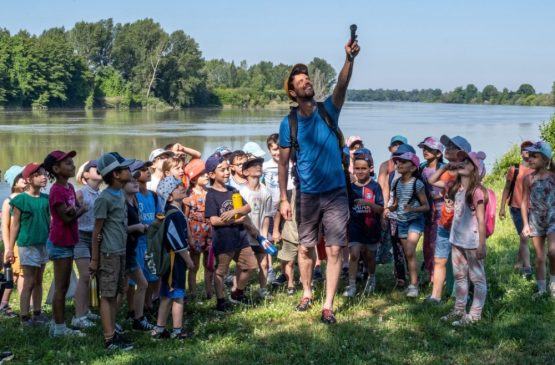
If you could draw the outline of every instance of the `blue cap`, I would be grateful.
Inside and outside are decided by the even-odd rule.
[[[416,150],[410,145],[405,143],[406,144],[401,144],[393,154],[393,156],[399,156],[405,153],[411,153],[416,154]]]
[[[15,183],[15,178],[22,173],[23,169],[23,167],[18,165],[14,165],[9,168],[6,171],[4,175],[5,180],[8,184],[11,190]]]
[[[358,156],[362,155],[372,157],[372,154],[370,150],[366,148],[359,148],[354,152],[354,156]]]
[[[407,144],[408,142],[407,138],[401,135],[396,135],[392,137],[390,141],[390,146],[397,142],[401,142],[403,144]]]
[[[550,159],[552,158],[552,149],[549,143],[548,143],[544,141],[539,141],[537,142],[536,142],[531,146],[525,148],[526,151],[535,153],[539,153]]]
[[[137,172],[136,171],[141,169],[146,166],[147,167],[149,167],[153,165],[154,164],[150,161],[136,160],[129,166],[131,173]]]
[[[209,173],[210,173],[215,171],[218,165],[225,161],[225,158],[219,153],[215,153],[208,157],[208,158],[205,163],[205,171]]]
[[[464,137],[458,136],[451,138],[445,135],[441,135],[440,141],[447,149],[449,144],[455,145],[458,149],[464,151],[468,153],[472,151],[471,145],[470,144]]]

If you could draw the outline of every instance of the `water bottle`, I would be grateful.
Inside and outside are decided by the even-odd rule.
[[[232,201],[233,209],[238,209],[242,207],[243,207],[243,199],[241,195],[238,191],[234,191],[234,192],[232,195]],[[238,219],[240,215],[236,214],[234,219]]]
[[[264,237],[258,234],[257,239],[257,240],[261,246],[266,252],[272,256],[276,255],[278,251],[275,245],[274,245],[268,240]]]
[[[89,290],[90,288],[90,307],[93,308],[98,308],[99,304],[98,290],[97,285],[97,281],[96,276],[91,276],[90,281]]]
[[[6,283],[4,287],[7,289],[11,289],[14,287],[13,278],[13,270],[11,264],[12,263],[7,262],[5,263],[4,264],[4,274]]]

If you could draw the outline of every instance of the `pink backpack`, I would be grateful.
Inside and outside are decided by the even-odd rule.
[[[494,233],[496,220],[496,196],[493,190],[487,188],[488,199],[487,203],[485,207],[485,212],[486,234],[486,238],[488,238]]]

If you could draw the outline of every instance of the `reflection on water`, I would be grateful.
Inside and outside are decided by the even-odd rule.
[[[162,112],[98,110],[93,111],[77,110],[51,111],[0,111],[0,140],[3,148],[0,157],[0,169],[4,171],[13,164],[23,165],[32,161],[41,161],[48,152],[55,149],[77,151],[76,164],[98,156],[104,152],[117,151],[127,157],[146,159],[151,150],[176,141],[201,151],[205,156],[222,144],[238,150],[245,142],[252,140],[264,147],[267,135],[278,131],[280,121],[288,110],[257,110],[219,109],[215,108]],[[487,152],[489,165],[513,143],[530,138],[537,139],[539,123],[548,119],[555,112],[555,108],[541,107],[495,106],[409,103],[374,103],[347,103],[341,115],[340,124],[346,136],[356,134],[361,136],[373,153],[376,164],[388,157],[387,147],[390,137],[395,134],[405,134],[414,145],[429,135],[462,135],[468,138],[475,150],[479,149]],[[7,194],[6,187],[4,183],[0,187],[0,198]]]

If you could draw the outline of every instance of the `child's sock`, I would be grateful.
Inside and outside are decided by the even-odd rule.
[[[173,328],[172,333],[172,335],[176,336],[180,334],[182,330],[181,326],[180,328]]]
[[[546,280],[537,280],[537,285],[539,293],[540,292],[544,292],[546,289]]]
[[[154,328],[154,331],[157,333],[163,333],[165,329],[165,327],[156,325]]]

